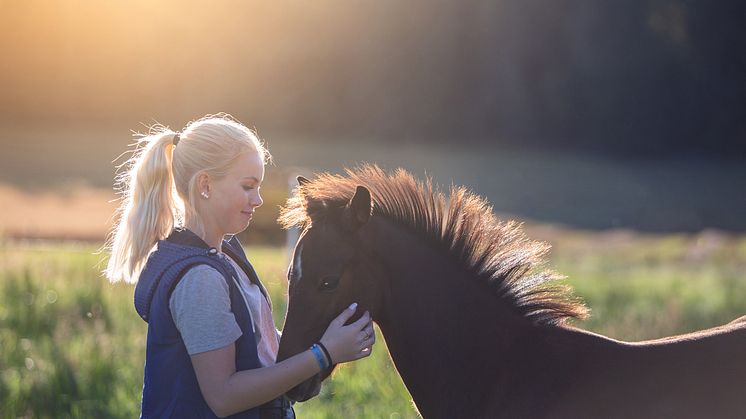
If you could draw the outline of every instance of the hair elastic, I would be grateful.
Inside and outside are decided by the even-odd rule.
[[[180,140],[180,134],[178,133],[176,133],[173,138],[172,142],[174,146],[176,146]]]

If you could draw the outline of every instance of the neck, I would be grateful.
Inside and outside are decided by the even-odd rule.
[[[220,250],[222,246],[222,244],[225,234],[210,226],[205,223],[201,223],[191,217],[187,217],[185,221],[185,227],[193,232],[202,239],[205,243],[214,248]]]
[[[517,385],[524,381],[527,370],[533,371],[539,363],[556,361],[556,356],[542,352],[550,349],[541,344],[537,327],[525,319],[514,314],[506,307],[498,302],[485,282],[472,277],[439,249],[412,233],[405,231],[386,219],[374,217],[371,227],[365,234],[390,274],[390,290],[383,305],[385,312],[379,313],[376,319],[386,340],[392,359],[423,417],[431,418],[448,417],[477,417],[481,408],[503,398],[509,403]],[[526,386],[540,385],[535,377]]]

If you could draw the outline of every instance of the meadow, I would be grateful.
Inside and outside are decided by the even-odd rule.
[[[98,246],[88,244],[0,241],[0,418],[130,418],[138,416],[144,358],[146,324],[135,314],[132,304],[133,286],[107,283],[99,274],[106,256],[97,252]],[[644,235],[622,230],[594,233],[538,225],[528,227],[529,235],[553,243],[548,266],[567,276],[567,281],[591,308],[591,318],[576,325],[620,339],[639,340],[686,332],[722,324],[746,313],[746,236],[709,231],[686,235]],[[340,369],[326,383],[319,398],[295,406],[300,418],[418,418],[407,392],[390,361],[382,338],[371,357]],[[248,247],[247,252],[272,294],[277,324],[281,326],[286,306],[286,251],[279,247]]]

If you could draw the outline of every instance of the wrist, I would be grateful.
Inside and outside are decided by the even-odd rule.
[[[310,350],[319,366],[321,371],[323,371],[327,369],[331,366],[331,362],[327,355],[325,351],[319,343],[314,343],[309,350]]]
[[[327,360],[330,367],[334,365],[334,361],[332,358],[330,353],[324,344],[320,341],[316,343],[320,348],[324,354]]]

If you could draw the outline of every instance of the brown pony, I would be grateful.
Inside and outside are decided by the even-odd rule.
[[[364,166],[341,176],[325,174],[312,181],[300,178],[299,192],[287,202],[280,219],[286,227],[299,226],[303,228],[289,272],[289,306],[279,352],[280,360],[304,350],[319,339],[330,320],[352,302],[358,302],[362,310],[369,310],[384,336],[389,352],[421,415],[428,418],[746,418],[746,316],[724,326],[681,336],[636,343],[623,342],[567,326],[566,320],[586,316],[586,307],[555,281],[559,275],[538,268],[549,246],[527,239],[517,223],[497,221],[486,201],[462,188],[452,188],[448,197],[429,181],[419,182],[402,169],[390,175],[375,166]],[[291,398],[303,401],[317,394],[328,372],[310,379],[288,393]]]

